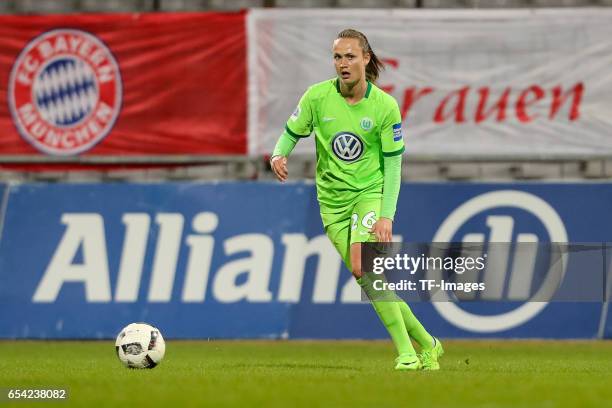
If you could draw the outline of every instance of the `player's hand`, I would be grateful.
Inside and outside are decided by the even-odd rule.
[[[376,238],[378,242],[391,242],[392,238],[392,225],[393,221],[388,218],[381,217],[375,222],[370,231],[371,233],[375,234]]]
[[[288,175],[287,164],[287,158],[283,156],[273,156],[270,161],[271,168],[274,173],[279,181],[283,182],[287,180]]]

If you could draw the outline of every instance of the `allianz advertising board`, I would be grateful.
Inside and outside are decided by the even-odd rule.
[[[163,329],[169,338],[385,338],[387,333],[323,232],[314,186],[309,183],[223,182],[215,183],[182,183],[138,184],[19,184],[2,187],[3,207],[0,247],[0,338],[109,338],[131,321],[147,321]],[[608,184],[540,184],[407,183],[402,186],[394,228],[395,241],[407,243],[507,243],[507,249],[489,256],[489,265],[473,279],[497,289],[485,296],[448,296],[442,300],[422,300],[410,303],[416,315],[439,337],[495,337],[592,338],[612,334],[607,307],[611,252],[605,242],[612,242],[612,186]],[[566,249],[557,263],[566,296],[559,298],[535,298],[529,289],[547,280],[537,279],[528,256],[517,256],[517,243],[586,243]]]

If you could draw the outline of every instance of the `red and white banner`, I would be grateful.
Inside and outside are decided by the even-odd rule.
[[[160,13],[156,14],[115,14],[44,16],[0,16],[0,154],[40,154],[70,156],[79,154],[110,155],[197,154],[243,154],[247,152],[246,121],[246,104],[247,94],[245,13]]]
[[[378,57],[387,62],[387,67],[377,84],[392,94],[398,101],[404,120],[407,154],[438,155],[490,155],[509,156],[574,155],[612,152],[612,10],[597,9],[549,10],[461,10],[457,11],[361,10],[276,10],[253,10],[249,15],[249,153],[255,155],[270,152],[301,95],[309,85],[335,76],[331,48],[338,32],[345,28],[355,28],[365,33]],[[295,152],[314,152],[314,141],[306,139],[299,142]]]
[[[248,59],[247,50],[246,13],[183,13],[40,16],[0,16],[0,154],[82,155],[217,154],[269,154],[301,94],[309,85],[334,76],[330,45],[340,30],[351,26],[366,32],[377,55],[388,63],[378,84],[397,98],[404,120],[408,154],[441,155],[574,155],[612,152],[612,26],[612,9],[547,10],[462,10],[456,11],[255,9],[248,12]],[[313,140],[303,140],[296,147],[296,152],[313,152]],[[247,143],[247,88],[248,92],[248,148]]]

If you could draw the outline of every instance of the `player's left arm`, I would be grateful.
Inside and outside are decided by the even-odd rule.
[[[381,145],[383,157],[384,172],[383,191],[383,196],[379,220],[373,225],[372,230],[379,242],[390,242],[392,239],[392,225],[396,210],[401,183],[401,177],[402,155],[405,149],[401,127],[401,116],[398,105],[394,99],[391,99],[386,117],[382,124],[381,135]]]

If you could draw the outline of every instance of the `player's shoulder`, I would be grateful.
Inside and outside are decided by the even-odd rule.
[[[395,109],[399,105],[394,97],[378,87],[373,83],[370,82],[371,86],[370,97],[375,101],[382,104],[390,109]]]
[[[316,99],[323,97],[327,95],[331,92],[336,92],[336,78],[332,78],[313,84],[307,89],[306,94],[309,98]]]

